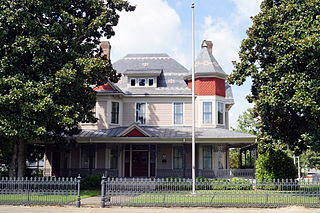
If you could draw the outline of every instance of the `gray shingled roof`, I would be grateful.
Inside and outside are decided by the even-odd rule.
[[[196,60],[195,65],[195,73],[215,73],[219,74],[226,75],[226,74],[216,60],[212,54],[211,50],[208,49],[206,45],[204,45],[201,47],[201,51]]]
[[[136,88],[128,86],[128,78],[126,75],[122,75],[121,79],[116,85],[126,94],[140,94],[149,95],[147,94],[169,95],[173,94],[190,95],[191,91],[187,86],[183,78],[183,77],[187,75],[189,71],[183,66],[166,54],[127,54],[124,58],[119,60],[113,64],[114,69],[115,69],[120,73],[125,74],[133,70],[139,73],[139,69],[143,74],[147,70],[153,71],[156,70],[160,70],[162,71],[158,78],[158,88],[150,87],[136,87]]]
[[[160,138],[187,138],[191,137],[191,127],[176,127],[170,126],[166,127],[144,126],[140,126],[143,130],[147,132],[151,137]],[[254,135],[246,134],[219,128],[196,128],[196,137],[199,138],[249,138],[253,139],[256,138]],[[105,138],[116,137],[128,127],[118,127],[116,128],[107,129],[101,130],[84,130],[79,134],[74,137],[81,138]]]

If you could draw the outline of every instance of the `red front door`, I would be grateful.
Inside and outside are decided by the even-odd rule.
[[[148,151],[132,151],[132,176],[135,177],[148,177]]]

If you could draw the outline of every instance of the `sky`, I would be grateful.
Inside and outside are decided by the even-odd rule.
[[[128,0],[132,5],[136,5],[136,10],[133,12],[121,12],[118,26],[114,28],[116,35],[110,39],[111,45],[111,60],[114,62],[122,58],[127,54],[132,53],[166,53],[183,65],[188,69],[191,69],[192,54],[191,47],[192,43],[191,36],[191,16],[192,12],[191,7],[192,2],[195,2],[195,18],[196,56],[200,51],[200,45],[202,40],[211,40],[213,43],[213,54],[224,71],[229,75],[233,69],[232,61],[238,60],[238,53],[240,49],[241,41],[246,38],[246,31],[252,24],[251,17],[259,13],[261,0],[154,0]],[[250,92],[251,81],[247,80],[242,86],[232,86],[235,104],[230,111],[230,125],[236,128],[238,116],[251,106],[245,98]]]

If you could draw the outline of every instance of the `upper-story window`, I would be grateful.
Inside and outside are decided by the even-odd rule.
[[[174,124],[183,124],[183,103],[174,103],[173,105],[174,107],[174,111],[173,109],[174,115]]]
[[[130,79],[130,84],[131,86],[135,86],[136,84],[136,79],[132,78],[134,79]]]
[[[212,102],[203,102],[203,124],[212,124]]]
[[[218,102],[218,124],[224,124],[224,103],[220,102]]]
[[[111,123],[114,124],[119,124],[119,102],[112,102],[111,111]]]
[[[133,87],[152,87],[156,86],[155,78],[130,78],[129,83],[130,81],[130,86]]]
[[[146,104],[144,103],[136,103],[136,122],[141,124],[145,124],[146,122]]]

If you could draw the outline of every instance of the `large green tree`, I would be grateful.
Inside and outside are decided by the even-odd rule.
[[[235,69],[229,78],[229,83],[240,85],[245,81],[247,77],[251,77],[252,81],[251,95],[247,99],[255,104],[254,113],[258,116],[261,123],[261,135],[260,139],[267,145],[277,142],[286,143],[290,149],[298,153],[310,146],[315,147],[319,145],[320,131],[320,0],[264,0],[261,5],[261,11],[257,16],[253,17],[253,24],[247,31],[248,38],[243,40],[239,54],[240,62],[235,63]]]
[[[98,47],[100,37],[109,38],[114,35],[113,27],[117,25],[119,17],[118,11],[131,11],[135,8],[124,0],[108,0],[104,2],[99,0],[2,0],[0,6],[0,136],[13,143],[13,153],[10,169],[11,176],[23,176],[25,171],[26,147],[27,142],[42,141],[56,141],[57,143],[65,141],[65,136],[70,136],[79,132],[78,122],[95,121],[90,110],[95,106],[96,96],[92,86],[105,83],[109,80],[116,82],[120,76],[113,69],[109,60],[101,56],[101,51]]]

